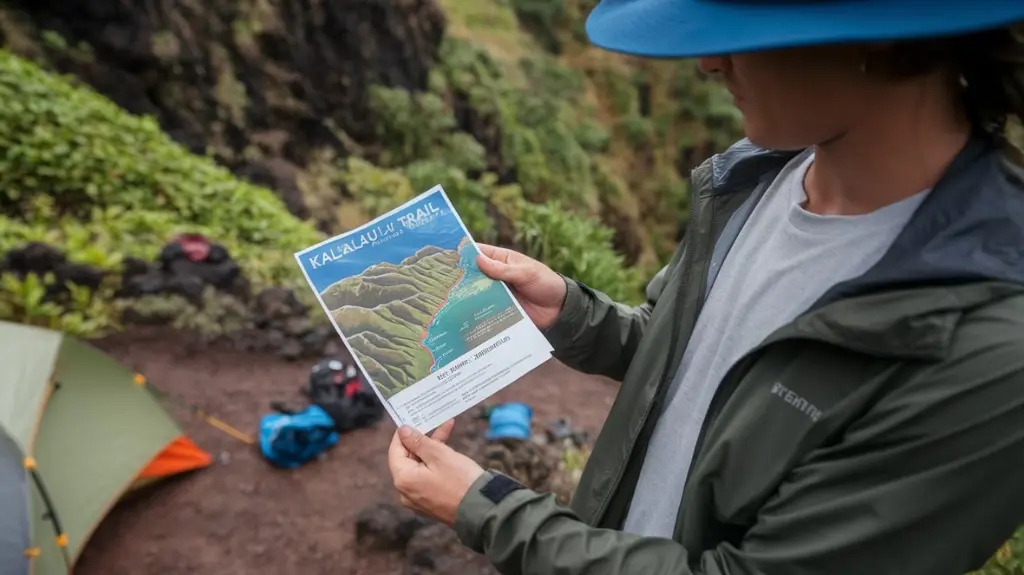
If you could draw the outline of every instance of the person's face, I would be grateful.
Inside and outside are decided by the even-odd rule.
[[[871,84],[862,70],[864,51],[853,47],[829,46],[823,47],[788,49],[700,58],[699,65],[703,72],[720,74],[735,100],[735,104],[743,114],[745,134],[753,143],[762,147],[780,149],[796,149],[823,143],[843,134],[870,105]]]

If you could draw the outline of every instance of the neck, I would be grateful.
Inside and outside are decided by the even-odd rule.
[[[805,209],[824,215],[857,215],[871,212],[914,195],[934,186],[970,137],[970,124],[949,106],[923,103],[919,99],[905,99],[907,106],[877,106],[851,129],[829,142],[815,146],[815,158],[806,176],[805,183],[807,198]]]

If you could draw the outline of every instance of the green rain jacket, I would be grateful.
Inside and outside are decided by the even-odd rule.
[[[531,491],[490,470],[479,478],[461,502],[455,528],[464,545],[484,554],[504,574],[557,575],[811,575],[960,575],[983,564],[1024,520],[1024,175],[994,142],[978,137],[962,151],[881,260],[863,275],[835,286],[795,320],[777,330],[730,368],[711,403],[681,501],[665,501],[681,510],[672,539],[642,537],[621,531],[655,420],[709,289],[744,221],[773,178],[796,153],[760,149],[743,140],[692,171],[692,221],[671,262],[649,282],[645,304],[631,308],[571,279],[563,312],[547,333],[559,359],[579,370],[623,381],[569,508],[557,505],[552,495]]]

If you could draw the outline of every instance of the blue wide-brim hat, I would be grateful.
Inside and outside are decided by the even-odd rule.
[[[821,44],[925,38],[953,35],[1000,27],[1024,20],[1024,0],[601,0],[586,21],[586,31],[592,43],[608,50],[641,56],[674,58],[707,56]]]

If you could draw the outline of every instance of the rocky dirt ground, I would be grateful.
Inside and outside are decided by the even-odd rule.
[[[290,573],[334,575],[448,573],[474,574],[490,572],[479,558],[453,545],[444,528],[429,527],[418,531],[404,552],[372,549],[366,538],[356,545],[356,518],[371,505],[397,503],[386,464],[386,450],[395,426],[386,418],[371,428],[346,434],[326,459],[295,470],[278,470],[266,464],[257,450],[172,407],[187,434],[218,458],[213,467],[147,489],[120,503],[101,524],[79,561],[76,575],[130,574],[135,575]],[[142,373],[158,386],[240,428],[255,433],[260,416],[268,411],[271,400],[303,405],[298,389],[306,380],[312,360],[288,362],[274,356],[196,343],[194,338],[162,328],[135,329],[97,344]],[[594,436],[604,419],[617,389],[614,382],[581,374],[553,361],[496,395],[495,401],[525,401],[534,407],[537,423],[564,416]],[[461,416],[454,445],[467,451],[472,445],[473,417]],[[388,520],[386,511],[377,516]]]

